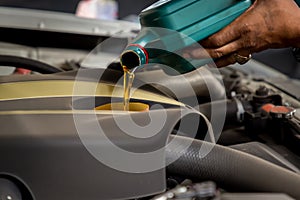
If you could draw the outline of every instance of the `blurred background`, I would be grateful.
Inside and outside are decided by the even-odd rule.
[[[0,6],[5,6],[23,8],[27,8],[43,10],[54,11],[73,13],[75,14],[78,6],[81,2],[97,2],[93,0],[82,0],[84,1],[78,0],[0,0]],[[157,0],[115,0],[117,1],[109,0],[98,0],[98,2],[104,2],[108,3],[115,2],[118,6],[118,11],[117,18],[120,19],[124,18],[130,15],[137,15],[144,8],[150,5]]]

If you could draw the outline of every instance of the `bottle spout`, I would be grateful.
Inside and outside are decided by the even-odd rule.
[[[133,51],[131,50],[127,50],[129,51],[125,51],[121,56],[121,60],[120,58],[121,64],[122,66],[126,66],[128,69],[132,69],[136,67],[141,65],[141,62],[139,57],[138,54],[137,54]]]
[[[134,45],[132,44],[127,47],[127,49],[121,54],[120,61],[122,66],[126,66],[128,69],[132,69],[138,66],[149,63],[148,62],[148,52],[142,47],[138,45]]]

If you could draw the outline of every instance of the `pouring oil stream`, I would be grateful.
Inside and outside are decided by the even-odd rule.
[[[135,72],[138,67],[136,67],[131,70],[129,70],[124,64],[123,67],[124,74],[123,89],[123,101],[124,111],[128,111],[131,109],[129,108],[130,102],[130,94],[132,86],[135,76]]]

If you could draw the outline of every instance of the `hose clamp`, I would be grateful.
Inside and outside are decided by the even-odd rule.
[[[244,115],[245,111],[244,107],[242,103],[238,98],[234,97],[233,99],[236,103],[237,107],[237,111],[236,115],[237,117],[237,121],[240,122],[240,123],[244,121]]]

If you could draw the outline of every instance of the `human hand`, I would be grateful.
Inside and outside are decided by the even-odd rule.
[[[291,46],[296,47],[300,47],[300,10],[294,0],[256,0],[250,8],[232,23],[219,32],[199,43],[205,48],[208,53],[215,61],[217,67],[223,67],[238,62],[238,57],[247,59],[246,58],[253,53],[261,51],[270,48],[279,48]],[[203,49],[194,49],[189,51],[189,57],[199,59],[203,57]]]

